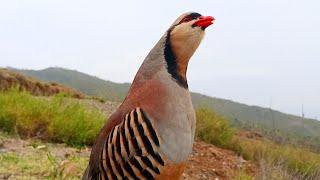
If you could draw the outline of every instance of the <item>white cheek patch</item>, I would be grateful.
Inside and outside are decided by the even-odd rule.
[[[171,42],[173,46],[173,50],[177,56],[181,58],[182,59],[189,59],[192,55],[199,45],[204,35],[204,31],[200,28],[202,27],[192,27],[193,21],[189,22],[178,25],[172,30],[171,35]]]

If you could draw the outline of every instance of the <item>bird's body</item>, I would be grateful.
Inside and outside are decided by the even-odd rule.
[[[93,147],[89,165],[82,179],[179,179],[183,172],[188,155],[191,153],[194,140],[195,126],[195,115],[186,79],[186,71],[189,59],[201,42],[205,25],[189,30],[185,30],[181,24],[185,22],[184,18],[189,17],[192,24],[197,23],[196,19],[203,17],[199,14],[195,13],[189,13],[181,16],[177,20],[160,40],[147,56],[139,70],[125,99],[116,112],[109,118],[108,122],[101,130]]]

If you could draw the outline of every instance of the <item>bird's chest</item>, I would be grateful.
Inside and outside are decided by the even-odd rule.
[[[174,163],[179,163],[185,161],[188,157],[192,150],[194,139],[196,119],[195,118],[195,114],[189,93],[185,94],[184,92],[176,92],[175,96],[169,97],[172,99],[166,105],[166,115],[162,117],[165,118],[158,122],[158,128],[162,142],[160,149],[165,156]]]

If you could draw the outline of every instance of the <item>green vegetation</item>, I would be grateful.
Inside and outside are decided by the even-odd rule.
[[[0,153],[0,179],[4,178],[5,179],[9,178],[10,179],[80,179],[85,168],[88,162],[88,157],[79,156],[81,155],[73,149],[68,149],[60,145],[52,144],[41,144],[46,148],[41,149],[37,148],[27,145],[29,147],[14,152]],[[13,141],[12,137],[10,140]],[[1,132],[0,137],[1,139]]]
[[[252,130],[257,130],[263,133],[263,135],[280,142],[288,142],[292,144],[302,144],[303,147],[307,146],[314,149],[316,151],[320,152],[320,122],[312,119],[303,119],[300,117],[287,114],[267,108],[263,108],[256,106],[250,106],[228,100],[210,97],[196,93],[192,93],[192,100],[195,107],[207,107],[212,110],[214,110],[217,114],[230,120],[231,124],[237,127]],[[74,88],[88,95],[100,97],[107,100],[118,101],[122,101],[130,87],[130,84],[126,83],[122,84],[103,80],[96,77],[92,76],[76,71],[60,68],[48,68],[41,71],[13,69],[16,71],[35,78],[46,81],[54,81]]]
[[[219,99],[195,93],[192,93],[192,100],[196,108],[203,106],[215,111],[219,115],[229,120],[232,125],[238,128],[249,130],[256,130],[260,132],[265,136],[271,139],[280,143],[285,143],[297,145],[307,146],[315,150],[320,152],[320,121],[305,118],[304,120],[300,117],[284,113],[267,108],[263,108],[256,106],[250,106],[228,100]]]
[[[50,96],[62,93],[75,98],[85,98],[85,95],[76,90],[66,86],[53,82],[43,82],[33,78],[25,76],[19,73],[14,72],[4,68],[0,68],[0,91],[5,91],[10,89],[14,87],[16,87],[20,90],[24,90],[29,92],[33,95],[40,96]]]
[[[221,146],[235,151],[246,159],[249,160],[253,160],[259,163],[262,159],[271,165],[277,164],[281,161],[282,168],[295,177],[299,177],[305,179],[316,177],[320,177],[320,155],[309,151],[308,149],[296,148],[289,145],[280,145],[263,138],[257,139],[250,139],[246,137],[238,136],[234,136],[233,130],[226,119],[220,117],[209,109],[202,108],[197,110],[197,129],[196,133],[199,138],[204,141],[221,147]],[[241,174],[239,178],[243,178]]]
[[[227,120],[226,120],[212,111],[208,109],[204,108],[201,108],[196,110],[196,117],[197,121],[196,128],[196,136],[200,139],[206,142],[220,146],[224,146],[230,143],[231,140],[234,134],[234,129],[230,127],[230,125]]]
[[[232,179],[234,180],[253,180],[254,178],[249,175],[244,171],[240,171],[237,175],[237,176]]]
[[[125,97],[129,89],[130,85],[129,83],[115,83],[110,81],[106,81],[99,78],[82,73],[74,70],[70,70],[62,68],[49,68],[42,70],[38,71],[30,70],[24,70],[12,69],[21,73],[44,81],[55,82],[63,84],[67,86],[72,87],[86,94],[91,96],[95,96],[106,100],[113,101],[122,101]]]
[[[54,142],[62,142],[67,144],[76,146],[89,145],[93,144],[97,133],[104,123],[106,118],[102,113],[95,109],[86,107],[80,103],[67,98],[62,93],[51,98],[34,97],[27,92],[19,92],[16,88],[8,91],[0,93],[0,129],[9,133],[15,133],[24,138],[36,137],[37,138]]]
[[[296,148],[288,145],[279,145],[265,139],[258,140],[256,139],[251,139],[240,137],[234,137],[231,145],[230,143],[230,148],[236,151],[246,159],[251,160],[258,162],[263,160],[267,163],[272,164],[278,164],[280,161],[283,168],[290,174],[294,174],[295,176],[302,177],[302,179],[306,179],[311,178],[316,176],[319,177],[320,175],[320,155],[315,153],[311,152],[307,149]]]
[[[281,180],[303,180],[307,179],[314,180],[318,180],[320,176],[319,174],[317,175],[316,173],[314,176],[306,175],[302,175],[298,173],[295,173],[289,170],[286,167],[283,163],[283,161],[274,162],[270,162],[270,160],[261,159],[258,163],[259,165],[259,172],[261,172],[257,175],[256,179],[262,179]]]
[[[248,106],[230,101],[213,98],[193,93],[193,101],[196,107],[204,106],[209,108],[201,108],[197,110],[197,124],[196,135],[200,140],[233,150],[246,159],[255,161],[259,166],[262,179],[320,179],[320,155],[312,152],[308,148],[312,147],[314,150],[320,147],[320,122],[308,119],[303,119],[268,109]],[[97,133],[104,123],[106,118],[99,110],[87,107],[79,101],[69,98],[64,94],[59,94],[52,97],[35,97],[26,92],[19,92],[16,88],[5,92],[0,92],[0,130],[12,134],[16,134],[23,138],[36,138],[53,142],[62,142],[74,146],[92,145]],[[31,155],[22,155],[15,153],[0,154],[0,173],[7,171],[3,167],[11,167],[14,172],[23,172],[39,174],[51,172],[45,177],[61,178],[60,160],[46,152],[44,156],[38,157]],[[84,92],[93,87],[92,95],[101,95],[105,97],[115,97],[119,100],[125,96],[120,95],[114,96],[113,92],[125,94],[129,86],[120,85],[116,87],[112,87],[108,95],[100,93],[96,90],[102,87],[97,85],[105,81],[101,80],[93,81],[95,77],[91,77],[83,84],[82,79],[88,75],[80,73],[80,78],[76,78],[79,72],[54,68],[50,68],[51,74],[46,74],[50,77],[60,73],[69,78],[62,79],[68,84]],[[254,137],[236,136],[235,129],[231,127],[231,123],[237,127],[250,130],[257,129],[272,140],[261,137]],[[252,179],[244,172],[240,172],[236,179]],[[41,168],[32,163],[46,161]],[[86,161],[85,157],[77,160],[74,156],[74,161]],[[30,144],[34,148],[39,146],[37,142]],[[291,139],[297,139],[296,143],[291,143]],[[77,85],[73,85],[75,80],[79,81]],[[217,109],[215,114],[211,109]],[[90,85],[90,81],[97,83]],[[271,124],[273,118],[275,125]],[[79,87],[84,87],[84,90]]]

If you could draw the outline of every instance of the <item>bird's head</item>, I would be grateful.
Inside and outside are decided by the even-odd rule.
[[[201,14],[194,12],[188,12],[190,13],[185,13],[178,17],[171,27],[169,31],[171,31],[171,35],[174,35],[186,38],[189,37],[194,37],[194,39],[197,35],[199,39],[200,36],[200,40],[203,37],[205,29],[209,26],[212,25],[215,20],[212,16],[202,16]]]
[[[167,61],[168,65],[168,69],[170,74],[179,81],[186,81],[186,73],[187,67],[189,60],[196,50],[200,44],[204,36],[206,28],[214,23],[214,18],[210,16],[202,16],[201,14],[193,12],[189,12],[182,15],[174,22],[167,32],[167,36],[165,50],[165,57]]]
[[[178,59],[176,60],[190,59],[190,58],[200,44],[200,43],[203,38],[205,33],[205,29],[213,23],[215,19],[213,17],[209,16],[202,16],[202,15],[198,13],[193,12],[191,13],[186,13],[180,16],[174,23],[169,30],[168,33],[170,37],[170,42],[172,46],[172,48]]]

